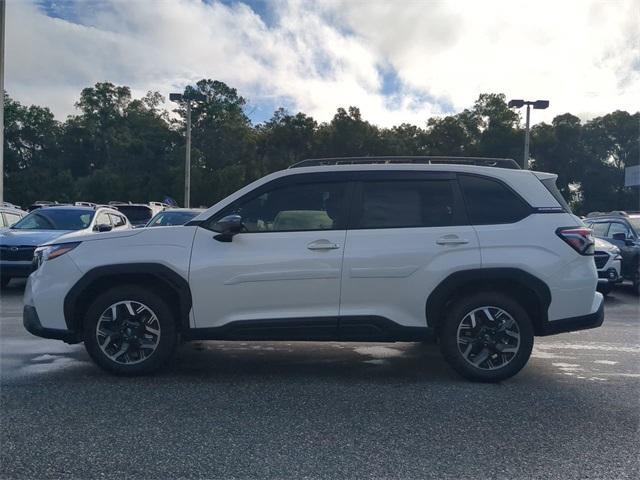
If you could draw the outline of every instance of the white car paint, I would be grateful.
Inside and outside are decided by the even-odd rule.
[[[64,296],[86,272],[99,266],[150,262],[165,265],[189,282],[193,300],[191,327],[220,327],[237,320],[307,318],[359,315],[382,316],[402,326],[426,326],[425,303],[430,292],[449,274],[462,270],[489,267],[519,268],[543,280],[551,289],[552,301],[548,312],[550,321],[594,313],[601,306],[602,296],[595,292],[597,277],[592,257],[579,255],[555,235],[556,228],[583,225],[578,218],[568,213],[534,213],[514,224],[423,228],[397,228],[373,230],[239,233],[228,243],[213,240],[214,232],[199,226],[183,226],[64,237],[54,243],[83,240],[79,246],[67,254],[43,264],[29,279],[25,294],[25,304],[35,306],[43,327],[65,329],[63,306]],[[332,171],[434,171],[474,173],[500,179],[516,191],[534,208],[558,208],[559,204],[539,180],[553,175],[520,170],[458,165],[345,165],[326,167],[304,167],[274,173],[252,183],[200,214],[195,220],[206,220],[243,195],[266,183],[288,175]],[[328,243],[333,248],[309,248]]]

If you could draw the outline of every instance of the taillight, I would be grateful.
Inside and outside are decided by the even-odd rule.
[[[593,238],[591,229],[584,227],[561,227],[556,230],[556,234],[577,252],[581,255],[594,255],[594,245],[595,243]]]

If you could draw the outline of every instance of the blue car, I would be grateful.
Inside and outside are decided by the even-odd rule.
[[[31,212],[9,228],[0,229],[0,286],[5,287],[12,278],[28,277],[32,270],[32,262],[35,248],[65,234],[76,231],[100,232],[133,228],[124,214],[114,209],[105,207],[71,206],[41,207]]]

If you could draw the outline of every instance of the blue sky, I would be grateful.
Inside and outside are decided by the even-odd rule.
[[[154,89],[165,95],[203,78],[215,78],[233,86],[248,100],[247,112],[255,123],[269,119],[277,107],[303,111],[321,121],[329,121],[338,107],[359,106],[365,119],[387,127],[405,122],[423,125],[430,116],[454,113],[470,106],[481,92],[505,93],[508,97],[549,98],[552,108],[535,114],[534,121],[547,120],[567,111],[587,118],[617,109],[635,110],[640,96],[640,56],[636,22],[640,5],[632,0],[605,2],[586,0],[523,2],[496,0],[491,2],[418,0],[408,2],[333,0],[318,2],[299,0],[131,0],[9,0],[7,6],[6,87],[10,95],[23,103],[49,106],[61,120],[75,111],[73,106],[82,88],[103,80],[130,86],[135,96]]]

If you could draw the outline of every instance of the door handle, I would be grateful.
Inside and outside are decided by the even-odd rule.
[[[469,240],[461,238],[456,235],[446,235],[439,238],[435,241],[439,245],[459,245],[468,244]]]
[[[331,250],[340,248],[339,244],[331,242],[328,240],[317,240],[308,244],[307,247],[310,250]]]

